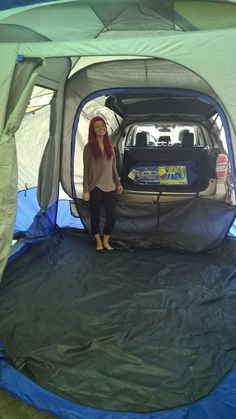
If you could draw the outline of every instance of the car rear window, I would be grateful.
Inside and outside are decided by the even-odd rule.
[[[204,147],[206,144],[204,137],[200,135],[201,131],[197,125],[169,124],[167,126],[166,122],[165,124],[141,124],[132,126],[128,133],[125,144],[126,147],[161,147],[165,146],[184,147],[199,146]]]

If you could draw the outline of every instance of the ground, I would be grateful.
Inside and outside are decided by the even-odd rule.
[[[0,390],[0,419],[47,419],[54,418],[54,416],[42,413],[35,409],[25,404],[14,398],[10,395],[4,391]]]

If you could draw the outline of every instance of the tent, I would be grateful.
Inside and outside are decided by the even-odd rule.
[[[213,252],[188,256],[160,251],[157,255],[146,249],[133,259],[136,264],[124,272],[123,266],[129,266],[130,253],[120,252],[115,264],[113,256],[107,255],[101,260],[91,251],[88,237],[80,231],[82,221],[75,215],[74,200],[78,197],[77,181],[82,173],[77,161],[83,147],[89,118],[94,112],[91,101],[104,112],[104,97],[115,92],[123,94],[132,91],[196,95],[204,101],[214,104],[223,121],[233,179],[235,185],[236,127],[236,60],[234,52],[236,37],[236,1],[140,0],[56,0],[48,2],[40,0],[2,0],[0,6],[0,52],[1,56],[0,87],[0,271],[3,276],[0,299],[0,337],[3,341],[0,362],[0,386],[33,406],[63,418],[151,419],[160,418],[236,418],[235,388],[236,384],[235,355],[235,239],[229,239]],[[118,120],[108,113],[111,130]],[[16,237],[23,237],[11,248],[14,231]],[[65,196],[58,195],[61,186]]]

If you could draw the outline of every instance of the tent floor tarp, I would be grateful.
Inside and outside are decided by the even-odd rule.
[[[0,302],[0,335],[4,343],[8,363],[41,386],[65,398],[92,407],[120,411],[142,412],[164,410],[191,403],[208,394],[232,368],[236,359],[236,268],[236,243],[234,239],[226,239],[219,249],[200,255],[183,255],[156,249],[131,251],[118,249],[113,252],[98,253],[85,233],[62,230],[51,235],[50,239],[31,246],[28,251],[7,268],[1,285]]]

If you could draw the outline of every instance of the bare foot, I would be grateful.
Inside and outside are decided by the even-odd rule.
[[[103,247],[104,249],[109,251],[113,251],[115,249],[108,243],[104,243],[103,241]]]
[[[103,240],[103,245],[104,249],[110,251],[114,250],[110,244],[109,242],[110,236],[111,235],[105,234],[104,233]]]
[[[103,250],[104,248],[102,242],[98,243],[96,243],[96,250],[99,251]]]
[[[96,234],[95,236],[96,246],[96,250],[99,251],[103,250],[103,244],[101,239],[100,234]]]

